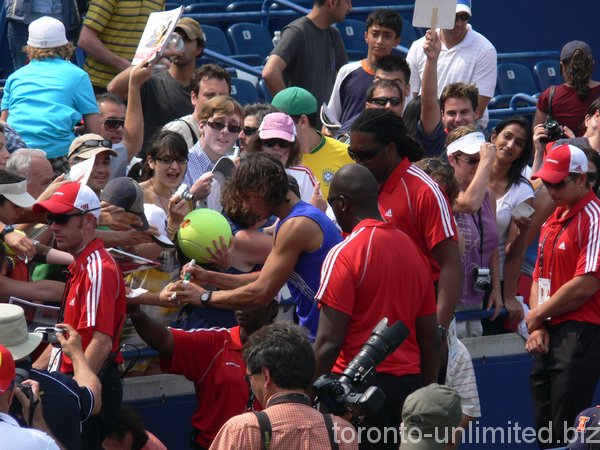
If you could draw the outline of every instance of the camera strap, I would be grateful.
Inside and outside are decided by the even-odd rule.
[[[480,208],[477,213],[478,219],[479,220],[476,220],[474,214],[471,214],[472,217],[479,234],[480,239],[479,242],[480,267],[484,267],[483,262],[483,244],[484,234],[482,216],[482,208]]]
[[[552,115],[552,103],[555,91],[556,86],[554,85],[553,84],[550,88],[549,96],[547,113],[548,117],[551,117]]]
[[[270,420],[267,413],[264,411],[253,412],[259,422],[261,441],[261,449],[268,450],[271,444],[272,438],[272,429]],[[312,407],[312,403],[308,397],[302,394],[294,394],[283,395],[268,402],[268,407],[280,404],[289,403],[297,403],[306,405]],[[332,450],[339,450],[339,446],[335,440],[333,428],[333,420],[331,414],[322,414],[323,416]]]

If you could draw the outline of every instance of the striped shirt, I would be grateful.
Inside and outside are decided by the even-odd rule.
[[[454,348],[450,348],[450,354],[453,356],[448,358],[448,363],[446,372],[445,385],[449,386],[457,391],[461,397],[461,406],[463,414],[472,417],[481,417],[481,409],[475,374],[471,357],[465,345],[457,338],[451,341]]]
[[[132,60],[144,29],[150,13],[164,10],[165,0],[92,0],[83,24],[98,33],[99,38],[107,49],[125,59]],[[88,56],[83,67],[89,75],[93,85],[105,88],[119,70],[113,67],[103,64]]]
[[[432,249],[438,244],[447,239],[457,240],[456,224],[447,198],[435,181],[405,158],[396,168],[388,178],[381,189],[379,195],[379,207],[383,218],[394,223],[396,227],[405,232],[417,245],[428,258],[432,268],[432,273],[436,281],[439,275],[439,267],[432,255]]]

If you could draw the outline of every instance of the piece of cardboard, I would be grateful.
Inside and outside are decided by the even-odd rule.
[[[422,28],[433,28],[450,29],[454,28],[455,22],[457,0],[416,0],[415,5],[412,26]]]
[[[159,57],[162,53],[167,44],[168,40],[176,25],[176,24],[183,12],[184,7],[181,6],[175,9],[167,11],[154,12],[150,14],[131,65],[136,65],[151,56]]]

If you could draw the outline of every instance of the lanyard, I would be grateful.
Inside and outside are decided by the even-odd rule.
[[[545,276],[544,275],[543,267],[544,263],[544,253],[546,246],[546,241],[550,233],[545,235],[541,245],[540,251],[539,262],[539,272],[541,277]],[[567,227],[574,216],[572,216],[566,221],[556,236],[553,243],[552,248],[552,259],[554,259],[554,251],[557,243],[560,237]],[[551,264],[547,279],[551,279],[552,273],[552,266]]]

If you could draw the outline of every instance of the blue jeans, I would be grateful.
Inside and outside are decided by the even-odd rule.
[[[28,35],[28,25],[23,23],[8,19],[7,22],[7,37],[14,70],[16,70],[25,65],[27,57],[26,53],[23,50],[23,46],[27,45]]]

